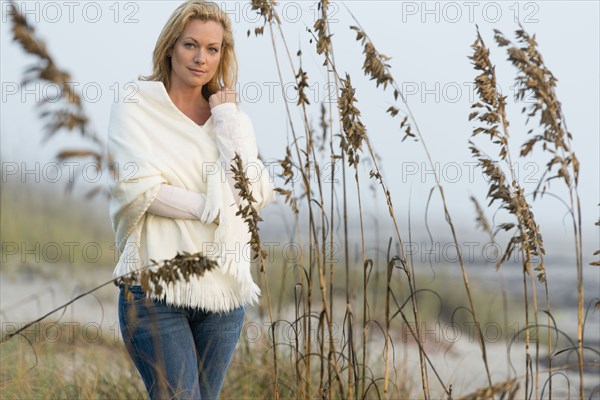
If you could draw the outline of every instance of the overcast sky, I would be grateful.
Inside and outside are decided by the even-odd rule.
[[[384,92],[362,74],[363,55],[361,47],[349,25],[356,25],[345,6],[355,15],[380,52],[389,56],[392,74],[403,89],[433,158],[438,164],[451,211],[459,230],[472,231],[474,222],[473,211],[467,197],[475,195],[485,204],[486,186],[470,155],[468,143],[473,126],[467,119],[474,99],[472,82],[476,74],[468,58],[478,25],[496,63],[501,91],[509,95],[512,147],[515,158],[528,130],[519,111],[525,104],[513,102],[515,69],[506,61],[506,52],[493,44],[493,29],[499,29],[512,40],[519,19],[530,34],[535,33],[546,64],[558,79],[558,92],[581,166],[580,190],[587,255],[598,245],[598,229],[592,224],[598,219],[599,185],[599,5],[598,1],[454,2],[349,1],[344,4],[332,1],[331,20],[335,58],[339,72],[351,74],[362,116],[375,149],[383,161],[384,177],[390,188],[396,211],[405,227],[409,200],[414,226],[422,228],[427,197],[434,182],[420,144],[409,140],[401,142],[403,135],[398,128],[399,119],[391,119],[384,111],[394,103],[391,90]],[[160,30],[180,1],[123,1],[27,2],[17,1],[18,5],[47,44],[49,52],[60,67],[69,71],[77,88],[84,91],[85,109],[99,135],[105,138],[110,108],[117,90],[126,90],[126,83],[151,72],[151,54]],[[285,145],[291,140],[269,29],[261,38],[245,34],[261,21],[250,11],[249,2],[218,2],[228,10],[233,21],[240,71],[239,88],[243,105],[253,121],[261,154],[268,162],[283,158]],[[76,135],[64,133],[44,146],[40,144],[42,124],[37,117],[36,101],[45,91],[52,93],[53,87],[31,87],[27,94],[13,90],[35,58],[26,55],[12,40],[7,12],[8,2],[3,1],[0,45],[2,92],[1,115],[1,154],[4,167],[9,162],[44,163],[52,159],[57,149],[76,146]],[[312,27],[317,16],[316,1],[290,1],[279,7],[283,20],[283,29],[294,64],[298,67],[297,50],[302,49],[302,67],[308,74],[312,124],[318,129],[319,103],[328,99],[328,87],[321,56],[317,56],[307,27]],[[566,211],[558,201],[548,198],[535,203],[534,210],[545,235],[559,241],[571,232],[564,216]],[[518,172],[530,190],[541,176],[549,155],[536,151],[533,158],[518,161]],[[300,109],[295,107],[293,79],[285,50],[277,31],[278,54],[294,122],[301,127]],[[374,205],[370,192],[364,190],[364,199],[370,212],[387,215],[381,193]],[[435,195],[429,220],[444,224],[440,204]],[[366,168],[362,171],[365,183],[369,173]],[[565,196],[556,182],[557,194]],[[477,137],[478,143],[485,143],[484,137]]]

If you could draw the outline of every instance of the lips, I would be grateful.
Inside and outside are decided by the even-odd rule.
[[[199,75],[207,73],[205,72],[207,71],[196,69],[190,69],[190,71],[191,71],[195,74]]]

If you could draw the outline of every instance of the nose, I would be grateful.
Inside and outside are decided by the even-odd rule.
[[[196,63],[200,64],[204,63],[204,58],[203,54],[202,49],[199,48],[198,51],[195,56],[194,61]]]

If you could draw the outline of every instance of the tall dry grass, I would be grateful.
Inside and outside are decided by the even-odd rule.
[[[437,293],[418,281],[419,267],[408,250],[413,231],[401,231],[392,196],[382,170],[382,162],[375,149],[357,103],[359,96],[352,82],[361,78],[338,72],[344,69],[334,59],[335,40],[329,26],[329,1],[319,1],[320,16],[311,29],[316,54],[322,61],[327,83],[336,87],[334,103],[320,104],[320,132],[310,125],[311,104],[305,92],[311,79],[302,68],[302,51],[292,51],[274,2],[253,0],[250,5],[263,19],[254,32],[257,37],[268,32],[282,89],[287,76],[293,76],[298,94],[297,107],[303,118],[303,125],[293,125],[291,104],[285,102],[291,138],[279,163],[283,185],[276,189],[289,209],[289,219],[293,221],[293,239],[304,250],[297,261],[280,260],[268,264],[260,235],[260,216],[253,207],[253,198],[239,158],[234,166],[236,186],[248,207],[239,207],[252,235],[251,242],[264,295],[259,311],[261,320],[268,318],[270,340],[251,345],[245,337],[240,342],[240,356],[235,359],[228,377],[231,397],[310,398],[460,398],[543,398],[546,390],[552,398],[554,377],[571,367],[554,368],[553,360],[570,348],[558,349],[553,337],[559,334],[552,315],[545,269],[543,238],[524,188],[513,173],[514,157],[510,153],[506,98],[496,91],[497,73],[479,30],[470,57],[478,74],[474,79],[479,98],[468,118],[476,122],[470,147],[490,183],[487,195],[490,206],[497,202],[510,220],[493,229],[486,217],[486,210],[476,203],[475,217],[492,243],[501,242],[498,230],[511,234],[496,268],[500,274],[506,261],[516,252],[521,254],[524,297],[519,303],[526,327],[507,342],[507,358],[510,352],[510,341],[523,334],[525,342],[523,376],[509,370],[503,379],[495,378],[491,371],[486,338],[482,330],[482,301],[467,272],[456,227],[438,174],[430,194],[439,193],[446,223],[456,248],[465,304],[452,312],[465,311],[474,325],[485,384],[470,394],[457,393],[432,355],[421,323],[430,319],[428,294]],[[507,48],[508,60],[518,69],[519,96],[533,95],[537,102],[527,111],[529,117],[539,117],[533,137],[522,145],[520,156],[525,158],[537,144],[549,155],[547,174],[533,194],[533,198],[544,195],[549,181],[558,178],[567,186],[576,249],[575,264],[578,280],[578,336],[576,344],[579,398],[584,399],[585,350],[583,335],[585,325],[582,276],[581,215],[578,192],[579,164],[572,150],[572,139],[555,92],[556,80],[542,60],[535,39],[521,28],[516,31],[517,45],[495,31],[496,45]],[[428,163],[435,172],[433,158],[417,120],[391,72],[390,58],[379,51],[358,20],[348,11],[357,24],[351,27],[364,56],[363,74],[395,102],[387,111],[390,118],[399,118],[399,131],[418,142]],[[382,194],[394,232],[385,245],[385,260],[368,256],[365,201],[366,189]],[[25,50],[46,63],[32,79],[64,83],[66,75],[56,65],[24,17],[13,6],[12,33]],[[155,289],[158,279],[178,279],[177,268],[200,275],[210,262],[199,255],[186,255],[196,261],[190,264],[179,256],[165,263],[156,275],[144,275],[143,283],[147,290]],[[53,123],[51,133],[66,128],[88,132],[87,121],[76,99],[77,112],[42,116],[72,123]],[[396,358],[400,330],[407,332],[411,339],[402,341],[404,355],[414,349],[418,354],[418,383],[411,380],[408,362]],[[322,162],[341,160],[340,166],[332,162],[333,174],[341,177],[341,185],[324,186]],[[487,135],[498,149],[497,157],[488,156],[475,142],[477,135]],[[110,162],[96,153],[71,150],[58,154],[58,158],[95,156],[100,168]],[[360,247],[353,262],[349,228],[354,221],[359,224]],[[538,284],[544,289],[546,322],[542,324],[537,299]],[[334,249],[327,244],[342,243],[343,260],[334,262]],[[282,325],[291,328],[292,340],[286,341],[276,333]],[[508,326],[508,298],[502,289],[504,327]],[[348,200],[355,195],[359,207],[355,216],[348,206]],[[3,347],[13,342],[19,332],[2,337]],[[366,166],[370,172],[366,182],[360,171]],[[97,137],[88,135],[91,142],[100,143]],[[343,231],[337,239],[339,223]],[[542,340],[541,327],[547,331]]]

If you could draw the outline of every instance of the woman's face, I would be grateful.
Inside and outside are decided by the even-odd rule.
[[[207,83],[213,78],[217,71],[221,57],[221,45],[223,41],[224,29],[220,23],[212,21],[191,20],[187,25],[182,34],[175,44],[171,54],[171,66],[172,66],[170,78],[172,87],[181,88],[201,87]]]

